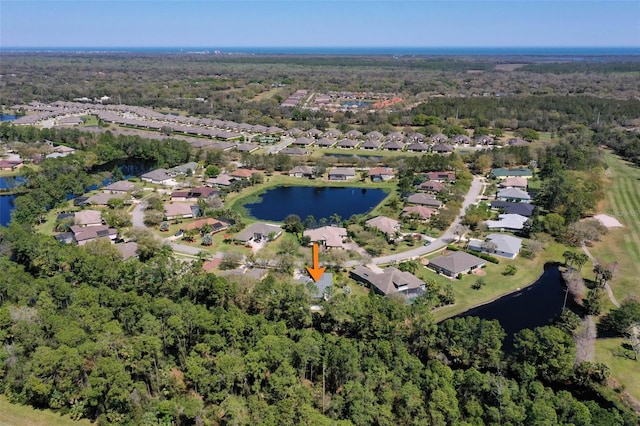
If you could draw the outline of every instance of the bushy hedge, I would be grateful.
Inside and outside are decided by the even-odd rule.
[[[495,264],[499,264],[499,260],[498,258],[482,252],[474,250],[464,250],[468,253],[476,256]]]

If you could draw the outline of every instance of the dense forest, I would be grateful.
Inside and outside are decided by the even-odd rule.
[[[201,272],[200,263],[184,264],[160,252],[143,263],[136,259],[122,262],[110,243],[95,243],[84,248],[62,245],[15,223],[1,232],[0,321],[0,386],[11,401],[60,410],[78,418],[98,419],[99,424],[266,424],[333,424],[378,425],[517,424],[635,425],[640,419],[609,395],[604,383],[608,374],[607,366],[585,362],[575,366],[575,344],[571,336],[573,324],[569,312],[555,325],[519,332],[510,355],[502,352],[503,331],[497,322],[457,317],[435,325],[427,303],[407,305],[374,294],[359,296],[337,289],[321,311],[312,313],[309,291],[303,286],[273,275],[253,286]]]

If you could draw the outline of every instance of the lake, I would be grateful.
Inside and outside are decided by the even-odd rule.
[[[7,226],[11,219],[11,213],[14,209],[14,205],[15,195],[0,195],[0,226]],[[16,185],[21,183],[25,180],[20,176],[15,177],[0,177],[0,189],[12,188]]]
[[[260,201],[253,203],[245,204],[244,207],[252,217],[263,220],[282,221],[290,214],[296,214],[304,221],[310,214],[318,221],[322,218],[329,219],[333,214],[337,214],[343,219],[347,219],[355,214],[367,214],[387,196],[387,192],[381,189],[376,189],[340,187],[283,186],[268,190],[260,196]]]
[[[0,114],[0,122],[7,121],[12,121],[17,119],[17,116],[13,115],[4,114]]]
[[[513,335],[526,328],[531,329],[540,326],[548,325],[561,314],[565,298],[565,288],[557,265],[547,264],[543,273],[534,284],[514,293],[502,297],[490,303],[476,307],[461,314],[457,317],[475,316],[489,320],[498,320],[508,336],[504,340],[503,349],[508,352],[513,349]],[[567,305],[571,302],[572,298],[568,296]]]

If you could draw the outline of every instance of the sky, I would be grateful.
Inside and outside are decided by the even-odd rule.
[[[467,47],[640,47],[640,0],[614,1],[564,0],[532,1],[460,1],[398,0],[376,1],[365,0],[227,1],[208,0],[192,1],[116,0],[54,1],[0,0],[0,48],[41,47],[201,47],[212,48],[237,47]]]

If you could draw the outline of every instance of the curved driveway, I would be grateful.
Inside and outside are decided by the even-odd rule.
[[[438,238],[432,241],[430,245],[426,246],[421,246],[404,252],[391,255],[374,258],[370,262],[374,264],[387,264],[420,257],[441,249],[456,239],[455,231],[456,227],[460,224],[461,218],[468,206],[476,202],[483,191],[484,185],[484,179],[479,177],[474,177],[470,188],[464,199],[460,212],[446,231]]]
[[[169,245],[174,251],[195,256],[199,254],[202,250],[197,247],[181,244],[173,242],[168,239],[161,238],[151,231],[150,231],[155,238]],[[147,203],[145,200],[141,200],[134,208],[132,212],[132,223],[134,228],[149,230],[144,224],[144,211],[147,207]]]

